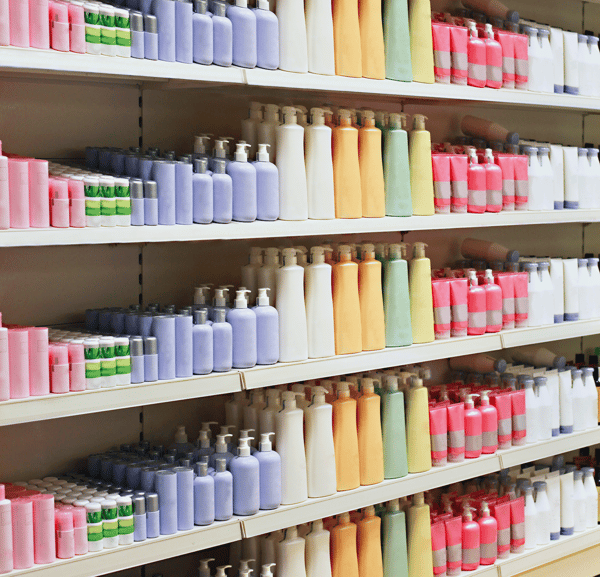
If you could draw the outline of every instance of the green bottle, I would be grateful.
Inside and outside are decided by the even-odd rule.
[[[410,82],[413,80],[408,17],[408,4],[406,0],[385,0],[383,20],[384,28],[386,78],[392,80]]]
[[[382,528],[383,554],[383,573],[384,577],[408,577],[408,567],[406,525],[405,512],[400,509],[399,499],[395,499],[387,503],[387,512],[383,515]]]
[[[402,113],[390,113],[389,118],[389,128],[385,131],[383,156],[386,205],[386,216],[412,216],[412,204],[408,147],[408,136],[405,129],[406,123],[406,115]]]
[[[404,394],[399,390],[398,377],[393,375],[386,375],[384,379],[385,391],[382,397],[382,430],[384,461],[384,479],[392,479],[403,477],[408,474],[404,404]]]
[[[406,243],[389,244],[389,258],[384,267],[384,285],[383,289],[386,338],[386,347],[395,347],[412,345],[412,335],[408,278],[408,265],[406,259]]]

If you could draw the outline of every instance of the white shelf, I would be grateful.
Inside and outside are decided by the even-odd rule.
[[[495,214],[457,214],[425,216],[293,221],[285,221],[242,223],[197,225],[108,227],[78,229],[74,228],[21,229],[0,230],[0,247],[45,246],[107,244],[177,242],[219,240],[250,239],[392,232],[428,230],[440,230],[487,227],[547,224],[600,222],[600,208],[591,210],[531,211],[502,212]]]
[[[212,525],[168,536],[163,536],[130,545],[88,554],[44,565],[34,565],[31,569],[17,570],[6,575],[10,577],[15,577],[23,575],[33,575],[37,577],[93,577],[191,553],[236,541],[242,538],[239,519],[235,518],[225,522],[218,522]]]
[[[573,338],[600,333],[600,319],[591,319],[571,322],[567,322],[546,326],[511,330],[501,332],[502,348],[510,348],[543,342],[548,342],[565,339]]]

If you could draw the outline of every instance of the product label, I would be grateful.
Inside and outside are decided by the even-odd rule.
[[[495,559],[497,556],[497,543],[495,542],[484,544],[483,542],[480,546],[480,553],[481,559]]]
[[[112,376],[116,374],[116,361],[114,358],[110,360],[105,360],[101,361],[101,376]]]
[[[101,216],[101,201],[96,199],[90,200],[92,199],[86,199],[85,204],[85,210],[86,216]]]
[[[87,512],[86,516],[87,520],[87,523],[94,524],[101,523],[102,521],[102,512],[100,511],[94,511],[90,512]]]
[[[133,517],[119,519],[119,524],[118,531],[119,535],[125,535],[134,533],[134,521]]]
[[[86,197],[90,197],[94,198],[100,196],[100,187],[98,186],[84,184],[84,193]]]
[[[128,345],[117,345],[119,346],[115,346],[115,354],[117,357],[121,357],[130,356],[130,346]]]
[[[115,17],[114,15],[102,13],[101,15],[100,13],[100,23],[102,26],[109,27],[114,27],[115,25]]]
[[[120,15],[115,17],[115,23],[116,27],[124,29],[129,29],[130,27],[130,20],[128,16],[120,16]]]
[[[98,25],[100,21],[100,17],[99,13],[85,11],[84,14],[84,20],[86,24],[89,24]]]
[[[448,564],[459,565],[462,561],[462,543],[457,544],[453,545],[447,545],[447,556]]]
[[[113,520],[108,520],[103,522],[103,538],[109,538],[118,536],[118,520],[111,521]],[[116,508],[115,511],[116,513]]]
[[[480,551],[479,547],[474,547],[469,549],[465,548],[462,549],[462,561],[463,565],[470,565],[472,564],[479,565],[480,559]]]
[[[446,568],[447,561],[446,558],[446,549],[445,548],[441,549],[432,551],[433,561],[433,565],[434,569],[437,568],[442,567]]]
[[[115,198],[109,198],[101,200],[101,214],[104,216],[112,216],[116,215],[116,206],[117,206]]]
[[[85,39],[87,43],[96,44],[101,44],[101,30],[100,26],[94,26],[90,25],[86,26],[85,33]]]
[[[116,198],[116,215],[123,215],[127,216],[131,215],[131,200],[128,198]]]
[[[102,44],[107,45],[116,45],[116,28],[101,28],[101,38]]]
[[[506,547],[510,545],[510,536],[511,534],[510,527],[503,529],[498,529],[497,535],[498,543],[498,547],[502,547],[506,549]]]
[[[102,517],[104,521],[111,521],[117,519],[118,511],[117,507],[115,506],[116,507],[106,508],[102,507]]]
[[[84,349],[84,358],[87,360],[99,359],[100,357],[100,347],[88,348],[87,345]]]
[[[116,44],[119,46],[131,47],[131,32],[128,30],[122,30],[117,27],[116,34]]]
[[[97,378],[101,376],[101,365],[100,361],[87,361],[85,365],[86,377],[88,379],[92,379]]]
[[[125,358],[116,358],[116,374],[127,374],[131,373],[131,360],[129,356]]]
[[[104,346],[100,348],[100,356],[105,359],[111,359],[115,357],[115,347],[113,346]]]
[[[118,515],[120,518],[123,517],[131,517],[133,516],[133,505],[131,504],[127,504],[129,505],[124,505],[118,506]],[[133,522],[133,517],[130,521]]]
[[[506,436],[510,437],[512,434],[512,421],[510,417],[505,419],[498,419],[498,436],[501,437],[506,437]]]
[[[100,521],[100,523],[88,524],[87,529],[87,538],[89,542],[95,542],[103,540],[103,525]]]
[[[465,438],[465,450],[471,452],[480,452],[482,448],[482,439],[481,435],[467,435]]]

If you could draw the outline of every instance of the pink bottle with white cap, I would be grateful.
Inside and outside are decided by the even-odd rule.
[[[12,523],[11,502],[5,498],[5,486],[0,483],[0,574],[11,572],[13,569],[13,550],[12,527]]]
[[[497,89],[502,87],[503,77],[503,72],[502,68],[503,64],[503,57],[502,48],[499,42],[494,37],[494,33],[491,24],[486,24],[485,27],[486,40],[485,38],[487,72],[486,85],[488,87]]]
[[[467,173],[468,191],[468,200],[467,211],[470,213],[485,213],[487,205],[487,183],[486,170],[484,166],[479,164],[477,154],[475,149],[471,148],[468,150],[469,164]]]
[[[49,11],[48,0],[29,0],[29,32],[30,46],[34,48],[44,49],[48,50],[50,48],[49,33]]]
[[[31,497],[33,508],[34,538],[34,560],[36,564],[43,564],[50,563],[56,560],[55,529],[55,519],[54,496],[50,494],[39,494]]]
[[[478,522],[480,529],[480,565],[492,565],[496,562],[497,556],[497,522],[495,518],[490,515],[490,511],[487,503],[484,500],[481,504],[481,513]]]
[[[486,149],[485,156],[486,163],[484,165],[486,177],[486,211],[496,213],[501,211],[503,207],[503,176],[502,169],[495,162],[492,149]]]
[[[8,158],[8,165],[9,188],[10,204],[10,228],[26,229],[30,227],[29,216],[29,164],[27,159],[15,158]]]
[[[482,454],[494,454],[498,448],[498,413],[496,407],[490,404],[489,395],[492,391],[481,391],[481,401],[479,409],[482,417]]]
[[[486,87],[487,70],[486,46],[484,41],[478,37],[478,32],[474,21],[468,21],[469,30],[468,53],[468,85],[478,87]]]
[[[487,307],[486,294],[484,288],[479,286],[475,270],[470,270],[469,275],[468,308],[468,322],[467,335],[481,335],[485,333],[487,325]]]
[[[485,275],[484,284],[484,288],[486,296],[486,333],[497,333],[502,329],[503,321],[503,309],[502,290],[499,285],[495,284],[493,274],[491,269],[487,269]]]
[[[84,347],[82,339],[68,343],[68,355],[70,371],[70,391],[81,391],[86,390],[85,367]]]
[[[472,509],[467,503],[463,507],[462,540],[462,571],[469,571],[477,569],[480,563],[480,528],[478,523],[473,520]]]
[[[8,158],[2,155],[2,143],[0,140],[0,230],[4,230],[10,228],[9,180],[8,162]],[[0,0],[0,4],[3,2]]]
[[[465,417],[465,458],[477,458],[481,455],[482,449],[482,416],[480,411],[475,407],[473,397],[479,397],[478,393],[466,395],[464,419]]]
[[[30,226],[37,228],[48,228],[50,224],[49,206],[48,199],[49,189],[48,160],[29,159],[29,198]]]
[[[74,543],[74,555],[80,555],[88,553],[87,528],[86,511],[85,507],[81,507],[75,506],[72,511],[73,517]]]
[[[26,0],[9,0],[9,14],[10,36],[10,43],[12,46],[29,47],[29,2]]]
[[[56,544],[56,554],[58,559],[66,559],[73,558],[75,554],[74,529],[73,518],[73,506],[59,508],[55,512]]]
[[[51,218],[51,226],[59,228],[69,228],[70,214],[68,188],[68,181],[64,178],[55,178],[50,178]]]
[[[9,366],[9,360],[8,329],[4,327],[0,327],[0,401],[4,401],[11,398],[10,389]]]
[[[68,393],[70,389],[69,376],[68,348],[65,344],[51,344],[49,347],[50,373],[51,381],[51,393],[56,394]]]
[[[50,29],[51,48],[58,51],[66,52],[70,51],[69,29],[68,4],[54,0],[49,0]]]
[[[43,327],[28,327],[28,343],[30,394],[32,396],[37,396],[48,395],[50,392],[49,371],[48,362],[49,354],[48,345],[48,329]]]
[[[70,51],[77,53],[86,53],[85,34],[85,27],[84,10],[83,6],[72,3],[70,3],[68,7],[68,15],[70,27]]]
[[[10,397],[13,399],[26,398],[30,396],[29,374],[28,331],[26,328],[14,328],[8,330],[9,373],[10,381]]]
[[[0,0],[0,46],[10,46],[10,31],[9,8],[9,0]]]
[[[34,565],[34,542],[33,519],[33,507],[31,499],[26,497],[19,497],[11,501],[12,524],[14,569],[28,569]]]
[[[86,226],[85,201],[84,184],[83,177],[77,175],[69,178],[68,183],[70,207],[70,227],[82,228]]]

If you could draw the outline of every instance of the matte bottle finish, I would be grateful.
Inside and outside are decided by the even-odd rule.
[[[431,8],[429,0],[410,0],[409,7],[410,48],[412,64],[412,79],[416,82],[433,84],[435,82],[433,54],[433,43],[431,31]]]
[[[308,206],[308,219],[335,219],[335,206],[334,183],[332,149],[332,129],[324,123],[326,109],[311,108],[312,124],[307,127],[305,131],[306,145],[305,149],[307,182]]]
[[[207,224],[213,222],[213,204],[214,200],[213,179],[210,175],[206,173],[207,167],[207,159],[194,160],[195,167],[195,171],[192,177],[193,203],[193,223]]]
[[[412,68],[410,48],[410,38],[408,22],[408,4],[402,0],[386,0],[383,5],[383,18],[385,46],[385,58],[386,78],[393,80],[409,82],[412,81]]]
[[[175,4],[175,29],[176,51],[176,61],[189,64],[193,63],[193,8],[192,3],[188,0],[178,0]]]
[[[227,16],[232,23],[233,42],[232,61],[234,65],[246,68],[255,68],[257,61],[257,28],[256,17],[253,10],[248,9],[246,0],[236,0],[235,5],[228,5],[227,10]]]
[[[385,325],[385,343],[387,347],[406,346],[412,344],[411,304],[409,294],[408,264],[403,256],[404,247],[400,245],[389,245],[390,256],[384,265],[384,285],[383,290]]]
[[[406,116],[395,113],[391,113],[390,118],[390,127],[384,131],[384,141],[383,162],[385,189],[385,211],[387,216],[412,216],[411,182],[409,165],[408,134],[404,128],[406,123]],[[403,4],[397,0],[387,0],[388,3]]]
[[[389,502],[387,506],[387,510],[382,519],[382,541],[383,571],[384,577],[408,577],[407,534],[405,512],[400,510],[398,499]]]
[[[238,149],[236,152],[236,160],[231,162],[227,166],[227,173],[231,176],[232,182],[232,217],[234,221],[249,222],[256,220],[257,212],[257,181],[256,170],[253,164],[247,162],[247,157],[244,147],[250,147],[246,144],[238,144]]]
[[[260,507],[259,461],[254,457],[250,453],[249,439],[240,439],[240,444],[238,450],[238,456],[233,458],[228,465],[233,478],[233,514],[243,516],[256,514]]]
[[[258,0],[257,7],[253,10],[256,19],[257,37],[257,60],[256,65],[260,68],[274,70],[279,68],[279,55],[280,51],[279,44],[279,22],[276,15],[269,10],[268,2],[265,0]]]
[[[359,577],[359,573],[357,543],[357,526],[350,521],[349,513],[344,513],[338,517],[339,523],[331,531],[331,559],[332,577]]]
[[[380,129],[375,126],[375,119],[373,111],[363,111],[363,125],[359,130],[359,161],[361,181],[362,201],[362,217],[385,217],[385,189],[382,156],[382,134]]]
[[[256,316],[257,365],[270,365],[279,361],[279,315],[275,308],[268,305],[268,297],[262,297],[266,299],[266,303],[260,303],[252,309]]]
[[[480,528],[478,523],[473,520],[470,507],[466,504],[463,516],[462,531],[462,564],[461,566],[463,571],[469,571],[477,569],[480,563]]]
[[[0,0],[0,46],[10,46],[10,31],[9,8],[9,0]],[[11,568],[3,572],[7,572],[12,570],[12,565]],[[12,555],[11,558],[12,561]]]
[[[158,203],[158,224],[165,225],[172,225],[176,224],[176,182],[175,169],[176,163],[168,161],[153,161],[152,176],[157,185]],[[175,0],[167,0],[172,3]]]
[[[256,315],[253,310],[247,308],[247,302],[243,291],[238,291],[238,295],[235,308],[231,309],[227,312],[227,322],[231,325],[232,331],[232,364],[233,368],[250,368],[256,365],[257,357],[257,342],[256,338],[257,330]]]
[[[413,377],[413,382],[408,392],[406,422],[407,456],[409,473],[416,473],[428,471],[432,467],[431,458],[431,449],[429,419],[427,388],[423,386],[422,380]]]
[[[298,536],[298,532],[296,527],[291,527],[286,530],[285,539],[279,542],[277,546],[277,577],[306,577],[305,556],[305,542],[304,538]]]
[[[358,265],[351,260],[350,246],[343,245],[338,248],[340,252],[340,261],[333,265],[333,305],[335,340],[335,354],[357,353],[362,351],[362,334],[359,293],[358,286]]]
[[[216,165],[212,176],[213,188],[213,221],[217,223],[229,223],[232,219],[233,201],[232,178],[227,174],[225,174],[227,164],[223,161],[218,161]]]
[[[433,307],[431,280],[431,264],[429,259],[425,257],[424,247],[427,246],[423,243],[414,243],[414,253],[413,258],[410,263],[409,290],[411,297],[411,322],[413,343],[425,343],[434,341],[434,330]]]
[[[206,1],[202,3],[202,9],[196,10],[192,18],[193,32],[193,61],[198,64],[209,65],[213,63],[213,43],[214,43],[212,18],[206,12]],[[200,5],[196,0],[195,6]]]
[[[263,152],[259,151],[257,161],[251,164],[255,167],[256,175],[257,211],[256,216],[257,220],[270,221],[279,219],[280,210],[279,173],[277,167],[269,161],[268,153],[265,146]]]
[[[175,343],[176,349],[175,353],[176,373],[177,378],[191,377],[193,373],[193,316],[180,314],[175,317]]]
[[[212,326],[213,332],[213,351],[214,365],[213,370],[217,372],[225,372],[231,370],[233,361],[232,352],[233,343],[232,326],[227,322],[225,322],[225,311],[217,311],[216,319]]]
[[[201,526],[212,524],[215,519],[215,482],[214,477],[206,474],[206,467],[202,473],[194,478],[194,524]]]
[[[330,532],[324,529],[322,520],[317,520],[312,523],[312,531],[305,537],[306,557],[306,577],[331,577],[330,540]]]
[[[360,484],[359,448],[358,443],[357,420],[357,401],[349,396],[348,383],[338,383],[338,398],[333,404],[333,420],[334,426],[333,431],[337,484],[337,490],[342,491],[357,488]]]
[[[269,295],[272,306],[276,306],[277,284],[277,271],[280,267],[279,258],[279,249],[275,248],[266,248],[265,253],[264,262],[263,266],[258,269],[257,274],[257,282],[260,287],[269,289]]]
[[[465,429],[465,458],[478,458],[482,452],[482,416],[480,410],[474,407],[473,395],[467,395],[467,399],[465,403],[464,423]]]
[[[188,225],[193,224],[193,166],[189,163],[180,161],[175,164],[175,180],[176,194],[175,198],[176,224]],[[177,1],[177,4],[183,4],[183,2]]]
[[[406,435],[404,403],[404,393],[398,390],[397,377],[391,377],[387,379],[397,379],[393,386],[388,386],[388,391],[384,392],[381,398],[382,406],[382,436],[384,460],[384,478],[389,479],[399,478],[408,475],[408,468],[406,442]]]
[[[225,460],[216,463],[216,471],[213,476],[214,480],[215,498],[215,520],[220,521],[229,520],[233,515],[233,476],[226,468]]]
[[[382,482],[384,478],[384,459],[381,422],[380,418],[381,406],[380,396],[375,393],[373,382],[366,378],[361,381],[361,389],[362,393],[358,400],[357,406],[358,416],[358,432],[360,479],[361,485],[370,485]]]
[[[375,515],[375,508],[371,506],[366,508],[362,519],[357,524],[358,561],[359,565],[359,577],[383,577],[383,565],[381,543],[381,518]]]
[[[204,313],[203,321],[197,322],[192,329],[193,365],[193,373],[199,375],[212,373],[213,369],[213,330],[212,325],[206,324],[206,313]],[[197,314],[202,314],[203,311],[197,311]]]
[[[359,9],[357,0],[344,0],[333,3],[333,24],[334,40],[335,62],[336,74],[339,75],[359,78],[362,77],[362,60],[361,43],[357,41],[360,37]]]
[[[276,14],[279,21],[279,68],[290,72],[307,73],[308,69],[307,42],[304,3],[299,0],[292,0],[291,2],[283,1],[276,4]]]
[[[412,505],[408,510],[408,537],[407,542],[408,564],[408,574],[412,577],[430,577],[433,573],[432,550],[430,522],[430,508],[424,501],[424,497],[423,493],[418,493],[413,496],[413,501]]]
[[[381,262],[375,259],[374,246],[367,244],[363,246],[363,259],[359,265],[359,295],[361,318],[362,340],[362,351],[379,350],[385,348],[385,330],[384,311],[382,291],[382,267]]]
[[[226,16],[226,7],[225,3],[218,0],[213,1],[213,16],[212,20],[213,26],[213,37],[214,41],[213,48],[213,63],[217,65],[227,67],[232,65],[232,50],[233,40],[232,23]]]
[[[281,503],[281,459],[278,453],[272,450],[271,443],[268,439],[272,433],[261,435],[263,439],[259,445],[259,451],[255,452],[254,457],[259,461],[260,503],[260,510],[270,510],[278,508]]]
[[[362,195],[360,167],[358,149],[358,131],[351,123],[351,112],[343,109],[338,111],[340,118],[340,124],[333,129],[333,167],[335,198],[335,218],[362,218]]]
[[[434,204],[433,181],[431,149],[431,135],[425,128],[426,117],[419,115],[413,115],[413,129],[410,134],[409,143],[410,180],[413,214],[421,216],[428,215],[433,215],[435,211]],[[421,4],[423,0],[414,0],[412,1]]]
[[[331,3],[326,0],[305,0],[305,6],[307,39],[308,61],[308,71],[316,74],[331,75],[335,75],[335,59],[332,8]]]
[[[174,0],[153,0],[152,7],[153,13],[156,17],[157,21],[158,45],[158,59],[162,61],[176,62],[176,38],[175,15],[175,4],[179,3]]]
[[[362,68],[362,76],[366,78],[378,79],[382,80],[386,78],[384,38],[382,20],[381,2],[374,0],[359,1],[359,20],[361,44]]]

